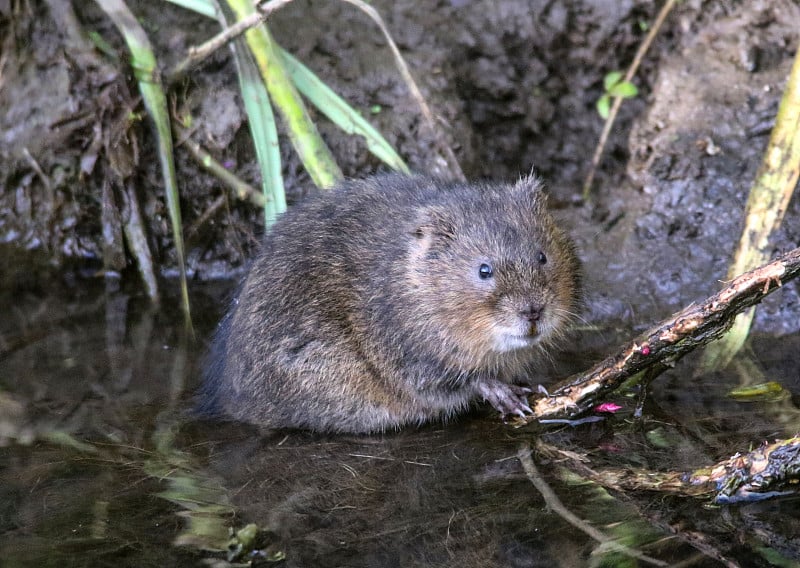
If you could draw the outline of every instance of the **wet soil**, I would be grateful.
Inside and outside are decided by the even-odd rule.
[[[537,438],[586,454],[598,465],[688,469],[714,462],[761,440],[795,435],[800,429],[797,412],[800,297],[797,284],[788,284],[761,307],[746,359],[723,373],[703,376],[689,358],[656,381],[642,422],[631,420],[631,398],[618,398],[625,410],[603,422],[563,429],[512,431],[484,408],[453,423],[379,437],[331,438],[299,433],[264,433],[239,425],[204,424],[189,413],[206,341],[240,272],[259,240],[261,216],[251,205],[231,199],[206,224],[187,232],[197,343],[185,337],[173,295],[174,255],[152,137],[128,68],[96,50],[80,32],[97,31],[122,54],[122,41],[93,3],[48,2],[0,2],[0,314],[0,504],[0,558],[14,558],[17,565],[195,565],[208,555],[186,536],[192,492],[175,496],[175,478],[216,489],[206,498],[236,510],[223,518],[228,527],[255,521],[268,530],[266,548],[284,551],[289,566],[579,566],[588,563],[596,544],[548,510],[514,458],[520,443]],[[788,0],[683,1],[667,19],[636,80],[641,95],[623,105],[588,204],[580,201],[581,184],[602,125],[594,109],[605,73],[627,66],[658,6],[642,1],[499,2],[454,0],[430,3],[374,1],[386,20],[469,178],[512,179],[534,167],[547,181],[557,212],[579,242],[587,281],[586,321],[591,325],[560,358],[553,376],[563,376],[608,352],[622,337],[717,289],[741,229],[747,191],[757,169],[798,42],[799,6]],[[578,482],[561,464],[544,461],[539,467],[549,484],[574,513],[667,563],[754,566],[800,559],[797,501],[792,499],[712,509],[693,499],[609,492]],[[380,34],[365,16],[344,3],[298,0],[276,14],[270,25],[277,38],[373,122],[416,171],[447,175],[433,141],[397,74]],[[223,49],[174,90],[175,105],[194,114],[194,138],[245,180],[259,181],[230,55]],[[214,22],[165,3],[146,0],[128,3],[144,24],[165,69],[218,29]],[[163,305],[151,307],[138,284],[118,221],[133,187],[145,216],[149,243],[167,284]],[[185,228],[191,228],[224,190],[177,147]],[[347,176],[364,176],[381,168],[360,143],[320,120],[320,128]],[[781,402],[742,404],[724,396],[732,387],[761,380],[777,380],[792,395]],[[315,191],[287,144],[280,149],[291,202]],[[800,243],[800,203],[794,198],[773,244],[776,252]]]
[[[564,219],[578,238],[588,277],[590,319],[627,316],[632,323],[657,320],[680,306],[710,293],[724,275],[742,223],[742,207],[763,151],[797,43],[798,5],[784,0],[685,2],[675,9],[653,45],[636,80],[641,95],[625,103],[611,136],[589,204],[579,202],[580,188],[602,124],[594,109],[605,73],[627,66],[657,8],[650,2],[587,0],[565,3],[540,0],[530,3],[486,1],[432,3],[422,12],[416,2],[380,2],[376,4],[414,72],[466,174],[474,178],[512,179],[534,167],[546,180]],[[6,40],[0,122],[0,242],[42,257],[59,269],[120,271],[131,266],[119,221],[133,192],[140,202],[151,249],[163,276],[176,275],[174,251],[151,135],[116,32],[93,2],[70,7],[68,0],[53,0],[0,7]],[[364,14],[344,3],[298,0],[275,14],[270,24],[277,39],[373,122],[415,170],[448,176],[434,141],[400,79],[379,31]],[[176,151],[191,277],[201,280],[238,275],[257,245],[262,217],[252,205],[232,199],[200,227],[195,224],[224,190],[178,147]],[[224,48],[173,90],[174,107],[194,116],[193,138],[239,175],[257,185],[257,171],[230,54]],[[163,69],[170,69],[188,49],[216,33],[215,22],[166,3],[143,1],[129,3],[146,28]],[[347,176],[364,176],[382,168],[360,143],[320,118],[320,128]],[[800,297],[793,286],[759,311],[758,327],[774,332],[791,333],[800,317]],[[288,144],[282,146],[284,173],[291,203],[315,190]],[[795,199],[774,242],[776,252],[797,244],[800,207]],[[116,50],[117,60],[100,53],[84,35],[99,32]]]

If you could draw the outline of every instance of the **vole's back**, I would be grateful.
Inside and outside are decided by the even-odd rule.
[[[536,355],[540,340],[561,330],[574,309],[578,292],[577,263],[571,244],[546,213],[537,183],[529,178],[514,186],[445,184],[421,177],[385,176],[345,184],[336,190],[292,209],[274,225],[214,341],[206,381],[207,396],[214,405],[233,417],[271,427],[298,427],[326,431],[368,432],[417,423],[461,410],[476,396],[482,396],[503,410],[521,412],[525,399],[509,385]]]

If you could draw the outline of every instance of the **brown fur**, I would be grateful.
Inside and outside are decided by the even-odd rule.
[[[522,378],[531,363],[541,356],[542,343],[562,332],[578,307],[579,265],[571,241],[548,214],[538,181],[530,176],[513,185],[444,183],[426,178],[391,175],[344,183],[333,191],[293,208],[274,225],[215,339],[205,386],[207,405],[239,419],[271,427],[300,427],[319,431],[372,432],[416,424],[461,411],[480,395],[504,412],[522,412],[526,408],[523,395],[509,384]],[[491,278],[479,277],[481,263],[492,266]],[[526,311],[541,311],[540,316],[525,317]]]

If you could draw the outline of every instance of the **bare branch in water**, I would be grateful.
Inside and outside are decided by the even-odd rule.
[[[605,395],[617,388],[627,379],[644,370],[655,369],[653,377],[693,350],[721,337],[731,326],[737,314],[760,301],[783,284],[800,274],[800,247],[769,263],[735,278],[724,289],[700,303],[691,305],[637,337],[621,349],[585,372],[574,375],[556,384],[548,395],[534,394],[528,402],[534,413],[524,418],[515,418],[511,423],[517,427],[545,418],[571,418],[591,408]]]

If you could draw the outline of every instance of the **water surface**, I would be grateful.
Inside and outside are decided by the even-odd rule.
[[[547,506],[516,458],[521,444],[535,445],[537,439],[587,456],[592,467],[642,467],[654,470],[688,470],[713,463],[762,440],[787,437],[800,431],[797,408],[799,336],[753,339],[749,358],[724,373],[696,377],[691,357],[655,382],[641,422],[632,419],[632,397],[614,398],[624,409],[606,420],[575,427],[513,429],[499,421],[491,409],[481,408],[455,421],[378,436],[322,436],[298,431],[264,432],[250,426],[201,420],[190,411],[205,347],[231,285],[196,287],[193,296],[197,340],[191,341],[172,302],[156,309],[137,293],[98,281],[52,290],[0,292],[0,372],[0,556],[3,566],[197,566],[226,556],[203,548],[225,545],[228,527],[260,526],[256,559],[281,558],[284,566],[532,566],[637,565],[628,558],[603,551],[599,544]],[[625,493],[586,482],[563,463],[533,455],[540,474],[566,509],[590,526],[648,556],[668,564],[765,566],[800,562],[798,499],[786,498],[759,503],[717,507],[704,500],[645,492]],[[573,345],[577,354],[558,356],[554,373],[571,373],[615,344],[610,329],[584,333]],[[725,395],[745,380],[779,381],[790,395],[781,401],[741,403]]]

